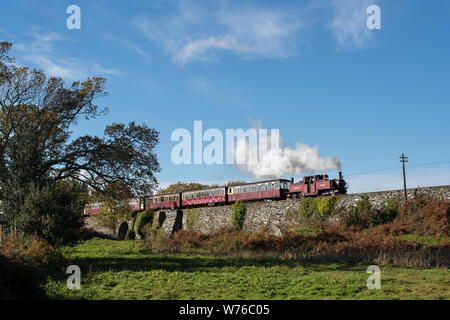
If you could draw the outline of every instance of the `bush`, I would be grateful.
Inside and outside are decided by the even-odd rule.
[[[148,225],[152,226],[154,218],[154,211],[152,210],[145,210],[138,215],[136,223],[136,231],[139,236],[143,239],[145,239],[145,236],[144,227]]]
[[[33,240],[32,237],[23,234],[16,233],[3,237],[0,246],[0,300],[10,299],[19,300],[26,300],[42,298],[44,294],[41,286],[45,280],[45,274],[48,269],[59,270],[63,270],[67,263],[61,253],[52,246],[46,242],[41,240]]]
[[[130,229],[129,229],[127,233],[125,238],[128,240],[135,240],[136,236],[136,234],[134,230]]]
[[[317,203],[315,199],[309,198],[305,198],[300,201],[300,204],[298,212],[301,220],[307,220],[310,218],[319,216],[318,208]]]
[[[383,210],[377,211],[373,215],[371,221],[371,226],[375,226],[385,224],[393,221],[398,216],[400,209],[400,202],[395,198],[391,198],[386,200]]]
[[[317,214],[319,214],[315,216],[317,220],[322,220],[328,217],[334,212],[335,206],[339,199],[338,197],[333,196],[331,197],[320,197],[315,199],[315,200],[317,204]]]
[[[246,218],[247,210],[247,204],[241,201],[237,201],[233,206],[233,211],[232,222],[233,226],[236,230],[241,231],[243,228],[244,223]]]
[[[412,234],[439,237],[450,237],[450,202],[434,199],[419,198],[411,200],[402,205],[399,215],[393,222],[389,223],[382,227],[384,233],[391,235]]]
[[[41,298],[44,296],[44,292],[41,287],[45,279],[43,272],[39,269],[37,265],[33,263],[28,259],[20,258],[7,258],[1,255],[0,256],[0,300],[32,300]]]
[[[188,209],[190,210],[186,210],[186,229],[192,231],[194,228],[195,224],[198,220],[200,212],[199,209]]]
[[[78,240],[84,221],[83,210],[85,202],[81,197],[83,191],[79,185],[67,182],[63,182],[53,187],[45,187],[41,188],[35,187],[30,187],[29,193],[25,196],[24,203],[18,215],[17,222],[19,229],[30,235],[36,235],[52,244],[73,242]]]
[[[354,206],[344,211],[343,217],[343,221],[345,225],[349,226],[353,226],[361,229],[365,229],[371,226],[372,220],[376,214],[376,212],[373,208],[367,196],[362,196],[356,203]]]
[[[145,241],[144,244],[144,248],[153,252],[160,252],[165,251],[169,249],[169,238],[166,233],[164,229],[160,228],[156,229],[152,228],[148,223],[143,229]]]

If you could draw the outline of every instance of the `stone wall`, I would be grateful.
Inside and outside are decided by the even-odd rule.
[[[280,200],[278,201],[264,201],[248,203],[246,220],[244,224],[244,230],[251,231],[259,231],[266,227],[274,234],[280,234],[280,227],[293,223],[287,214],[288,209],[297,209],[301,200]],[[222,206],[210,206],[197,208],[199,215],[194,225],[194,230],[207,233],[232,225],[232,217],[233,205],[224,205]],[[343,196],[336,206],[343,207],[350,207],[363,196],[367,196],[369,200],[375,208],[382,208],[386,200],[390,198],[404,199],[404,190],[392,190],[388,191],[353,194]],[[182,228],[186,228],[186,220],[189,213],[188,209],[181,210],[168,210],[155,213],[154,225],[158,224],[168,233],[172,233]],[[446,186],[428,187],[407,190],[408,198],[423,197],[450,200],[450,185]]]

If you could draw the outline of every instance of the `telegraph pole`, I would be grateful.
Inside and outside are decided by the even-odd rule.
[[[404,189],[405,201],[407,201],[406,181],[405,166],[405,162],[408,162],[408,157],[406,157],[402,152],[402,155],[400,157],[400,162],[402,162],[403,172],[403,179]]]

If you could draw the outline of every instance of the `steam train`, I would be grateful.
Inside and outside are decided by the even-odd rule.
[[[294,179],[278,179],[261,181],[226,187],[221,187],[177,193],[158,195],[148,197],[145,204],[145,209],[168,209],[187,208],[210,205],[230,204],[239,201],[279,200],[321,196],[332,196],[342,194],[346,194],[348,186],[343,177],[340,171],[338,179],[329,179],[328,174],[323,174],[303,177],[302,181],[294,184]],[[89,215],[100,211],[101,207],[101,203],[93,203],[84,209],[84,214]],[[137,199],[129,199],[130,207],[135,211],[139,211],[144,209],[144,205]]]

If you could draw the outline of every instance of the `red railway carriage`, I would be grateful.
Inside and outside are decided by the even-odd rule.
[[[230,187],[228,187],[228,202],[234,202],[240,200],[244,201],[249,200],[274,199],[285,199],[288,191],[291,180],[281,179],[277,179],[275,180],[270,180],[251,183]]]
[[[329,195],[346,194],[347,189],[347,185],[345,181],[342,177],[342,173],[339,171],[339,178],[330,180],[327,174],[324,174],[304,177],[302,181],[298,183],[292,184],[289,188],[288,198],[292,198],[311,197],[323,195]]]
[[[87,205],[84,209],[84,215],[87,216],[98,213],[101,209],[103,205],[103,202],[94,202],[92,203]],[[129,199],[128,202],[129,205],[131,210],[136,211],[140,211],[143,209],[142,207],[139,199]]]
[[[181,206],[181,200],[180,193],[174,193],[172,194],[158,195],[150,197],[147,203],[147,208],[152,209],[171,209],[180,208]]]
[[[142,209],[140,199],[130,199],[128,203],[129,203],[131,210],[136,211],[141,211]]]
[[[102,203],[100,202],[95,202],[90,204],[86,206],[85,206],[84,210],[84,214],[85,216],[89,216],[92,214],[98,213],[101,209]]]
[[[182,206],[189,206],[206,205],[226,203],[226,187],[217,188],[202,190],[182,192]]]

